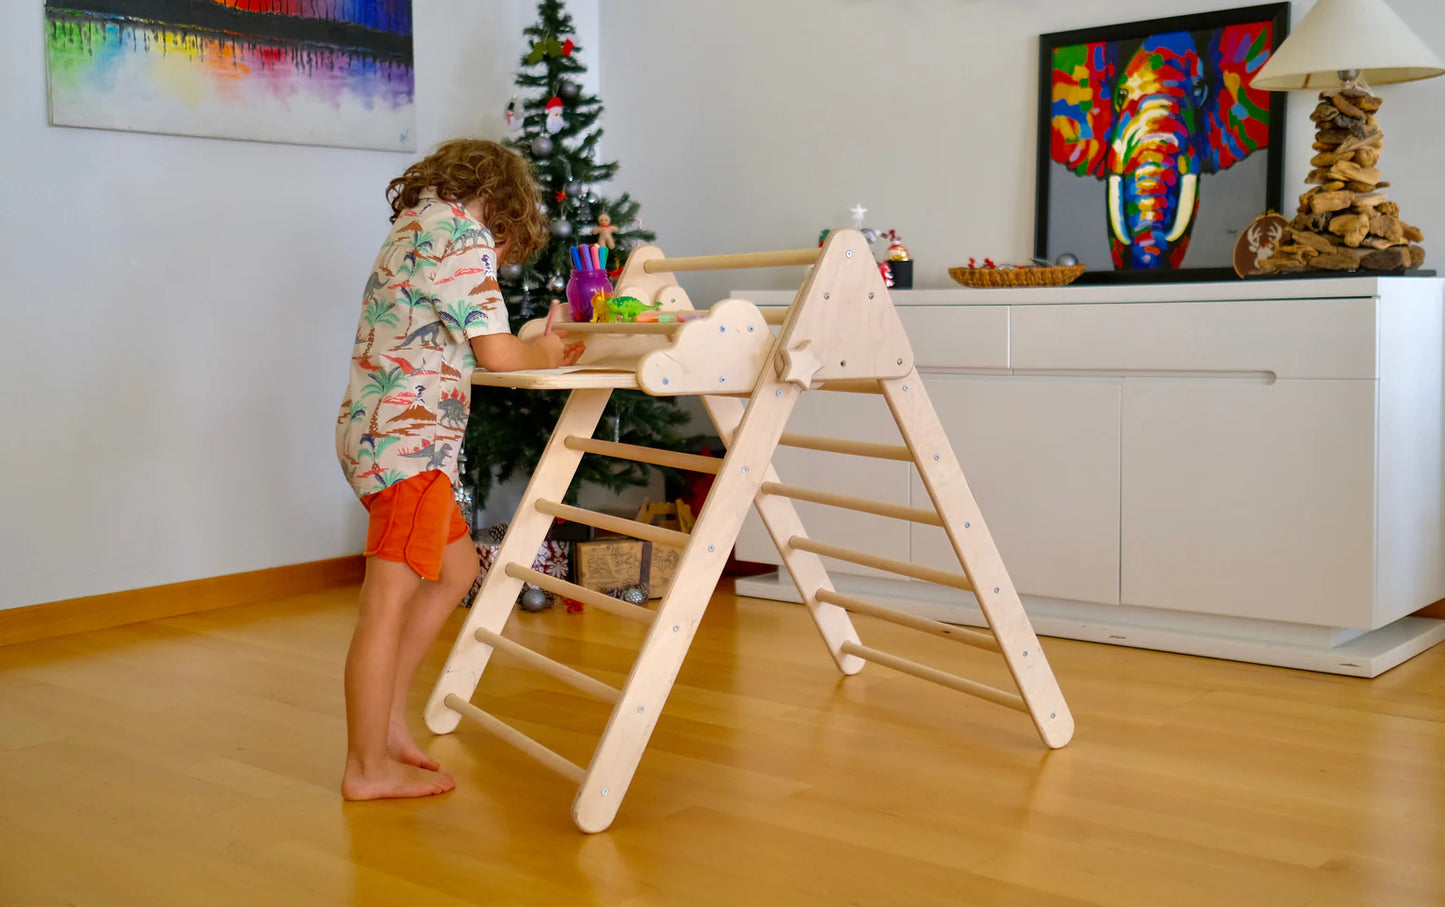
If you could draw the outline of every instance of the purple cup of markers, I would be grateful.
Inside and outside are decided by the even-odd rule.
[[[610,296],[612,292],[612,284],[604,270],[589,268],[573,268],[566,289],[566,293],[574,322],[591,322],[593,315],[591,300],[597,292],[602,292]]]

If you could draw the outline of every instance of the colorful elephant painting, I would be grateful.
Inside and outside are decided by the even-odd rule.
[[[1270,55],[1275,35],[1270,20],[1197,31],[1163,31],[1141,39],[1079,43],[1052,49],[1050,156],[1075,175],[1106,180],[1105,217],[1114,267],[1125,271],[1182,268],[1201,199],[1201,175],[1216,173],[1267,147],[1271,138],[1269,93],[1252,87],[1251,80]]]

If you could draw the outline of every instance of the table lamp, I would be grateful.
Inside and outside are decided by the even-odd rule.
[[[1381,0],[1319,0],[1254,77],[1251,85],[1268,90],[1320,90],[1319,102],[1311,116],[1316,125],[1312,170],[1305,181],[1313,186],[1300,197],[1299,209],[1284,240],[1264,264],[1269,272],[1387,270],[1418,268],[1424,260],[1421,231],[1401,220],[1399,206],[1379,190],[1387,187],[1378,167],[1384,133],[1374,117],[1383,102],[1368,86],[1424,79],[1445,74],[1445,63]]]

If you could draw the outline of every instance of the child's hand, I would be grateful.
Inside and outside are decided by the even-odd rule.
[[[565,346],[560,336],[552,333],[545,333],[531,340],[532,346],[538,351],[543,360],[542,368],[556,368],[564,364],[566,356]]]
[[[569,366],[575,364],[580,358],[585,351],[585,344],[581,342],[574,342],[564,345],[564,360],[563,364]]]

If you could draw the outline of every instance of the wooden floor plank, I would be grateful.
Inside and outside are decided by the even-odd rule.
[[[716,595],[616,823],[605,835],[582,836],[569,821],[573,788],[467,724],[442,739],[428,736],[419,719],[426,681],[413,693],[414,733],[459,780],[456,792],[429,801],[343,804],[336,790],[344,741],[340,675],[355,609],[355,587],[0,647],[0,904],[650,904],[1193,905],[1438,907],[1445,899],[1445,648],[1432,650],[1372,681],[1059,640],[1043,641],[1078,724],[1070,746],[1047,752],[1019,714],[872,666],[853,678],[838,675],[801,607]],[[575,760],[585,763],[607,718],[606,706],[506,658],[495,659],[477,691],[477,703]],[[624,680],[643,634],[635,624],[597,611],[515,614],[505,635],[616,686]],[[1009,682],[997,658],[863,617],[858,630],[868,644],[1000,686]],[[441,667],[459,612],[422,669],[427,680]]]

